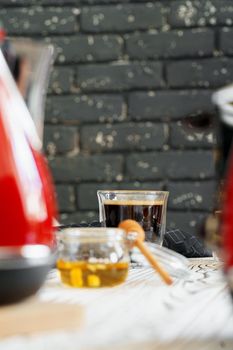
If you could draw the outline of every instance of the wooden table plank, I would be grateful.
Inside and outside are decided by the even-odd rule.
[[[83,319],[83,308],[78,305],[70,305],[66,303],[49,303],[41,302],[35,298],[32,298],[28,300],[14,305],[6,306],[0,308],[0,338],[23,334],[31,334],[46,331],[45,332],[63,329],[78,329]]]

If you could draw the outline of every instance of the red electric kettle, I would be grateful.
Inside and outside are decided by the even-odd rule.
[[[36,128],[23,99],[10,72],[3,55],[0,50],[0,304],[19,300],[36,292],[44,280],[53,261],[54,235],[53,221],[57,216],[56,205],[52,180],[42,153],[42,143],[37,134]]]

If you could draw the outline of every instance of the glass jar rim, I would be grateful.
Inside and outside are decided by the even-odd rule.
[[[69,241],[76,242],[82,242],[84,241],[96,243],[103,241],[111,240],[115,240],[117,241],[122,240],[126,238],[126,234],[124,230],[119,228],[99,227],[78,227],[76,228],[67,228],[62,230],[57,233],[57,238],[63,240],[61,241],[71,242]]]

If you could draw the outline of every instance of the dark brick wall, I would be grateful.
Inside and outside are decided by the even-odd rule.
[[[165,189],[170,191],[168,227],[178,227],[194,232],[199,221],[212,209],[215,184],[215,173],[212,154],[214,136],[212,128],[202,130],[189,128],[184,122],[189,115],[197,118],[201,115],[214,116],[214,109],[211,103],[211,95],[214,89],[232,81],[233,71],[233,0],[152,0],[147,2],[140,0],[1,0],[0,16],[10,35],[31,37],[53,43],[58,52],[50,84],[46,108],[46,123],[44,145],[57,186],[57,191],[62,220],[67,222],[93,219],[97,217],[96,189]]]

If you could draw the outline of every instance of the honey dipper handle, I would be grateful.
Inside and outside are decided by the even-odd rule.
[[[166,284],[171,285],[173,282],[172,278],[170,276],[160,265],[151,253],[150,251],[141,240],[136,240],[135,245],[139,248],[142,253],[147,259],[150,263],[153,268],[157,271]]]

